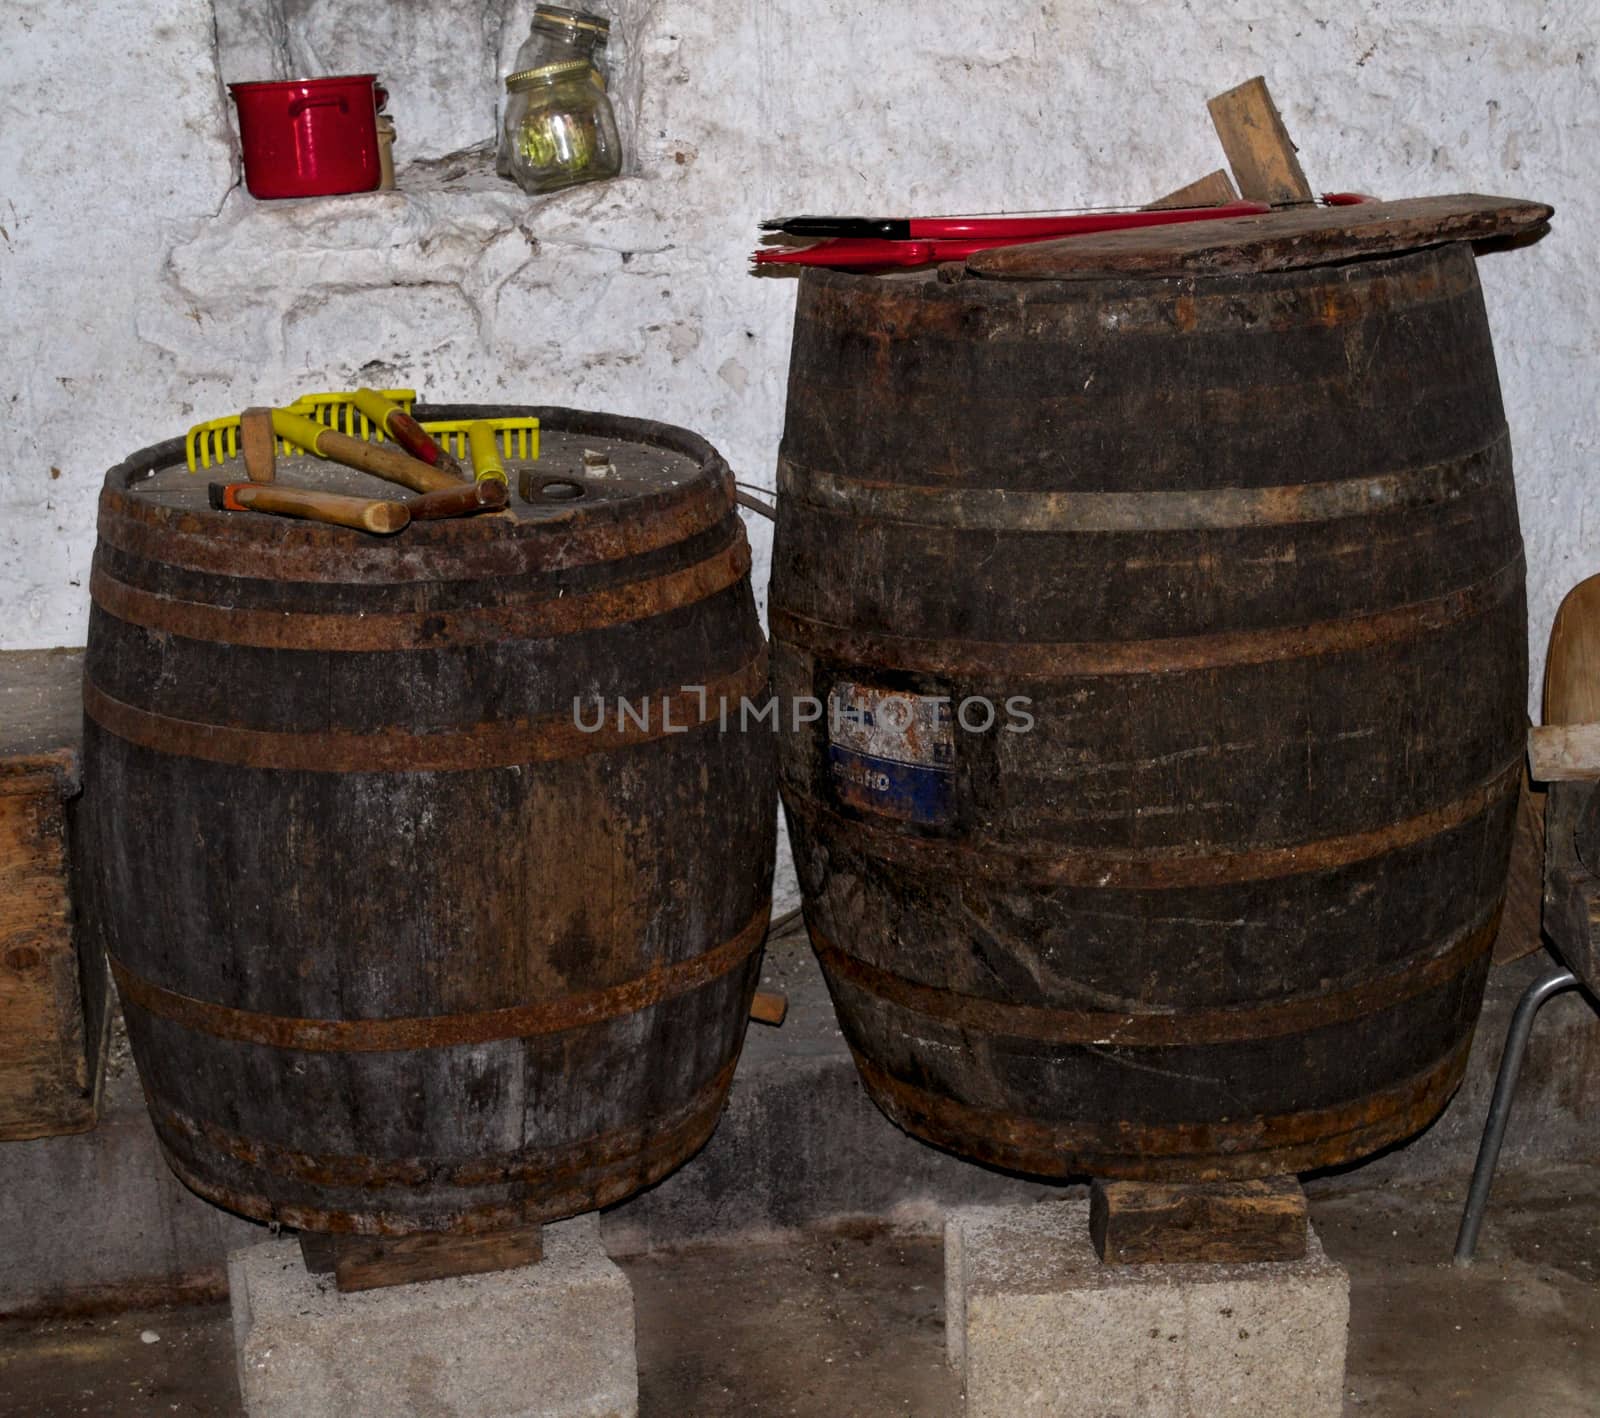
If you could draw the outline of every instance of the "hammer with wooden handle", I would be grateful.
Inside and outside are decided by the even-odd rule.
[[[458,478],[464,478],[465,474],[457,460],[438,444],[413,417],[376,390],[364,387],[355,390],[354,406],[408,453],[426,463]]]
[[[270,408],[256,406],[244,409],[240,417],[240,445],[246,472],[252,482],[269,484],[275,481],[276,439],[272,424]]]
[[[505,482],[487,479],[474,483],[463,483],[454,488],[444,489],[408,499],[406,505],[413,520],[431,520],[468,515],[482,511],[495,511],[507,507],[510,492]]]
[[[393,447],[362,441],[323,427],[305,416],[281,409],[274,409],[271,416],[274,432],[298,447],[421,493],[459,487],[461,480],[427,465]]]
[[[253,510],[349,527],[375,534],[386,535],[401,531],[410,521],[410,511],[402,501],[373,500],[281,485],[241,482],[232,484],[214,483],[209,484],[209,497],[212,508],[232,511]]]

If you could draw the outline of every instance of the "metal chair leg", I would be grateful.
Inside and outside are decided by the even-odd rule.
[[[1580,983],[1572,972],[1557,966],[1530,985],[1517,1005],[1509,1030],[1455,1246],[1454,1263],[1458,1266],[1471,1265],[1508,1120],[1520,1070],[1537,1013],[1548,999]]]

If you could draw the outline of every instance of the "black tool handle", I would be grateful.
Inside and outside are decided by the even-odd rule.
[[[908,219],[816,216],[798,216],[764,221],[760,225],[761,230],[782,232],[794,236],[818,238],[874,238],[905,241],[911,237],[911,223]]]

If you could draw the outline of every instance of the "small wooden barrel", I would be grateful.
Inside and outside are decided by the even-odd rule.
[[[1028,1172],[1198,1180],[1269,1175],[1343,1163],[1416,1131],[1439,1111],[1462,1075],[1501,904],[1523,746],[1527,664],[1523,561],[1506,424],[1472,250],[1456,245],[1341,266],[1204,279],[960,280],[806,272],[796,314],[771,598],[776,690],[824,708],[808,723],[785,711],[779,770],[812,938],[866,1086],[885,1112],[912,1132],[973,1158]]]
[[[721,732],[718,701],[764,691],[767,657],[749,586],[749,552],[726,463],[703,439],[662,425],[558,409],[456,407],[421,411],[443,419],[536,413],[543,422],[543,455],[531,470],[551,495],[473,520],[416,523],[394,538],[205,505],[208,479],[243,477],[232,465],[190,476],[179,440],[141,451],[109,472],[101,500],[85,684],[85,804],[93,891],[151,1113],[173,1170],[200,1195],[257,1219],[332,1232],[482,1231],[539,1222],[615,1202],[668,1173],[706,1141],[722,1108],[743,1039],[767,921],[775,826],[771,734]],[[369,477],[304,457],[278,460],[281,480],[372,496],[393,492]],[[585,471],[584,448],[609,451],[604,477]]]

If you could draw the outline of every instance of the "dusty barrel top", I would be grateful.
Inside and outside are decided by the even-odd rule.
[[[169,440],[135,454],[109,470],[100,499],[100,541],[121,551],[198,571],[312,582],[397,582],[470,579],[565,567],[639,555],[717,524],[732,501],[733,485],[725,463],[711,445],[690,432],[661,424],[560,408],[498,405],[418,405],[421,420],[536,416],[541,420],[538,460],[505,459],[513,496],[506,512],[414,523],[393,537],[377,538],[351,529],[263,514],[216,511],[208,503],[209,483],[246,481],[242,459],[235,457],[191,473],[184,462],[183,439]],[[405,499],[409,490],[310,454],[278,455],[277,485],[379,499]],[[583,454],[590,450],[606,454],[612,469],[602,475],[584,465]],[[517,492],[521,473],[532,473],[538,500],[526,501]]]

